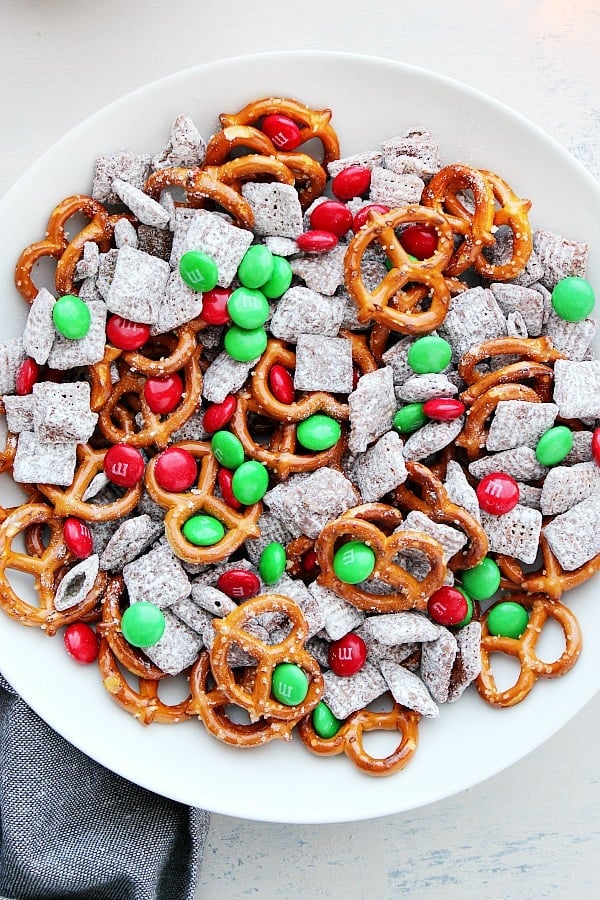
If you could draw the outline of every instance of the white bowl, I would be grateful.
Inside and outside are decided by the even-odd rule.
[[[195,720],[176,726],[143,727],[111,701],[103,689],[96,667],[78,667],[63,651],[61,638],[51,639],[4,616],[0,618],[0,669],[29,705],[58,732],[90,756],[134,782],[187,804],[245,818],[281,822],[331,822],[364,819],[412,809],[451,795],[500,772],[542,744],[581,709],[600,687],[600,606],[594,599],[596,581],[574,591],[567,598],[581,623],[586,646],[575,668],[560,680],[539,682],[526,700],[515,708],[500,711],[485,704],[472,688],[458,703],[443,708],[439,719],[422,721],[418,752],[404,771],[383,780],[360,775],[344,757],[318,758],[307,752],[296,738],[291,745],[275,742],[260,749],[239,752],[211,738]],[[331,107],[344,155],[369,148],[415,124],[427,125],[441,142],[444,162],[463,162],[497,171],[521,195],[532,199],[531,222],[575,239],[590,241],[592,249],[589,277],[598,284],[600,235],[600,188],[593,178],[563,149],[527,120],[477,91],[443,77],[393,61],[336,53],[276,53],[226,60],[191,69],[152,84],[103,109],[66,135],[26,172],[0,203],[1,278],[4,308],[1,330],[3,339],[21,333],[27,308],[13,286],[13,267],[23,247],[43,236],[48,214],[58,201],[74,192],[89,193],[95,155],[126,149],[154,154],[164,145],[172,119],[181,112],[191,114],[206,138],[218,127],[218,113],[236,111],[250,100],[267,95],[292,96],[314,107]],[[18,501],[6,479],[2,480],[3,505]]]

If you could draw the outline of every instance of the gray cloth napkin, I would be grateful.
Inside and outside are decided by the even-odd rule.
[[[0,676],[0,900],[38,900],[193,900],[198,870],[210,819],[207,813],[160,797],[115,775],[74,748],[41,720]]]

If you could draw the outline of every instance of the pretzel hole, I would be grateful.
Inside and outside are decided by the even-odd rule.
[[[400,739],[401,734],[397,729],[387,730],[378,729],[371,731],[363,731],[362,739],[365,752],[374,759],[384,759],[391,755],[397,749]]]
[[[519,662],[517,658],[510,655],[499,652],[492,652],[489,656],[490,666],[498,692],[508,691],[515,686],[518,680],[521,670]]]
[[[64,225],[64,232],[65,236],[69,242],[87,226],[91,220],[91,216],[87,216],[82,212],[76,212],[68,219],[66,221]]]
[[[559,659],[566,649],[566,638],[562,627],[554,619],[549,617],[544,624],[535,649],[536,656],[543,662],[552,663]]]
[[[28,498],[28,494],[22,486],[14,482],[10,474],[7,472],[0,474],[0,498],[2,506],[9,508],[13,506],[21,506]]]
[[[234,724],[239,725],[251,725],[252,721],[247,710],[235,704],[229,704],[222,708],[222,711],[227,718]]]
[[[14,569],[6,568],[4,571],[4,577],[17,596],[25,600],[32,608],[41,608],[40,599],[36,589],[34,576]],[[16,541],[13,544],[13,549],[24,552],[24,548],[22,549],[15,547]]]
[[[169,676],[159,680],[158,685],[158,694],[161,701],[167,705],[174,706],[180,703],[189,697],[189,684],[187,678],[182,674],[175,676]]]
[[[43,256],[34,263],[31,273],[31,278],[38,291],[45,287],[51,294],[56,295],[56,290],[55,279],[57,264],[57,260],[49,256]]]

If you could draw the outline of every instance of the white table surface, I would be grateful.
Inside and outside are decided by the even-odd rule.
[[[124,93],[177,70],[219,58],[276,49],[346,50],[388,57],[429,68],[475,86],[518,110],[546,130],[600,177],[600,9],[594,0],[505,0],[498,4],[466,0],[403,3],[399,0],[301,0],[297,2],[205,0],[0,0],[0,119],[3,133],[0,195],[38,155],[77,122]],[[197,898],[294,897],[387,898],[410,893],[413,898],[598,898],[598,857],[600,846],[600,771],[598,747],[600,704],[599,696],[566,727],[540,749],[504,773],[460,795],[414,812],[368,822],[327,826],[281,826],[213,816]]]

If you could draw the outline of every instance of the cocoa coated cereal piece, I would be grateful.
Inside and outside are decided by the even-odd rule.
[[[76,442],[85,444],[93,433],[99,416],[90,410],[90,387],[87,382],[79,382],[58,384],[53,382],[43,381],[34,384],[32,393],[34,398],[33,408],[34,418],[34,431],[39,442],[62,443]]]
[[[379,641],[372,636],[368,631],[364,631],[364,626],[353,630],[366,642],[368,660],[374,663],[378,663],[382,660],[390,660],[398,664],[402,663],[414,656],[416,652],[420,652],[420,644],[413,642],[389,645]]]
[[[554,389],[553,400],[558,405],[560,416],[565,419],[592,417],[600,417],[600,360],[581,361],[559,360],[555,361],[554,372]]]
[[[561,567],[566,571],[572,571],[590,560],[600,552],[600,494],[593,494],[564,513],[558,515],[548,524],[544,527],[543,532],[548,542],[549,547],[556,557]]]
[[[332,296],[335,292],[344,282],[344,261],[347,245],[339,244],[330,251],[318,254],[303,254],[292,259],[291,263],[292,273],[302,279],[307,287],[326,296]]]
[[[451,299],[447,316],[439,329],[440,335],[447,339],[453,348],[453,359],[458,359],[475,344],[507,335],[506,319],[491,290],[480,287],[474,287],[457,295]]]
[[[168,225],[170,217],[169,212],[159,203],[146,194],[142,190],[127,182],[117,178],[113,181],[112,190],[142,224],[157,227],[164,227]]]
[[[205,430],[203,425],[204,413],[204,409],[199,409],[192,414],[182,427],[178,429],[173,433],[172,438],[173,443],[190,440],[197,441],[201,441],[205,440],[209,437],[209,433]]]
[[[361,635],[367,634],[382,644],[392,646],[436,640],[439,635],[440,627],[432,622],[428,617],[420,613],[407,611],[403,612],[368,616],[361,629]]]
[[[475,490],[470,484],[460,464],[454,460],[450,460],[447,465],[444,486],[451,502],[463,507],[480,522],[480,509],[479,504]]]
[[[137,231],[138,243],[139,249],[152,255],[169,262],[172,249],[172,245],[173,237],[171,231],[165,228],[156,228],[151,226],[139,225]]]
[[[40,442],[34,432],[24,431],[19,434],[16,453],[13,465],[13,480],[18,483],[43,483],[62,486],[67,486],[72,483],[75,471],[77,443],[73,441],[65,443],[56,443]]]
[[[352,343],[349,339],[313,334],[300,334],[297,339],[294,384],[295,390],[306,391],[322,391],[349,394],[353,389]]]
[[[553,426],[558,412],[558,407],[553,403],[540,403],[516,400],[498,402],[490,427],[486,442],[486,450],[491,451],[500,451],[512,449],[521,446],[535,448],[542,434]]]
[[[493,472],[501,471],[510,475],[518,481],[536,481],[544,477],[547,472],[547,468],[541,465],[537,460],[535,452],[531,447],[518,447],[513,449],[499,452],[482,458],[469,464],[469,472],[479,480]]]
[[[242,186],[242,194],[251,206],[254,217],[254,232],[258,235],[297,238],[302,232],[302,211],[297,191],[293,186],[279,183],[270,183],[248,182]]]
[[[110,294],[110,290],[114,275],[120,250],[112,248],[108,251],[100,255],[99,266],[95,285],[97,291],[105,302]]]
[[[526,506],[537,510],[541,510],[541,498],[542,488],[521,482],[517,482],[519,489],[519,502],[522,506]]]
[[[176,675],[188,668],[196,661],[204,645],[202,637],[183,622],[166,608],[163,612],[165,619],[165,631],[159,641],[152,646],[144,648],[144,654],[157,666],[164,672],[170,675]]]
[[[436,522],[426,515],[416,510],[411,510],[399,527],[396,528],[394,533],[400,531],[408,529],[423,532],[438,541],[444,550],[444,562],[447,563],[468,542],[465,534],[459,530],[448,525]]]
[[[257,359],[245,363],[234,359],[224,350],[213,361],[204,373],[203,388],[202,392],[205,399],[212,403],[221,403],[227,395],[237,393],[245,383],[250,371],[256,363]]]
[[[295,240],[290,238],[275,236],[268,236],[263,239],[265,244],[275,256],[289,257],[298,254],[299,250],[298,246]]]
[[[26,354],[34,359],[39,365],[43,365],[47,362],[56,334],[52,317],[52,312],[56,299],[46,288],[41,288],[30,307],[22,339],[23,348]]]
[[[349,331],[358,332],[368,331],[371,327],[369,322],[362,323],[358,319],[358,309],[354,301],[343,287],[337,290],[337,295],[343,300],[343,313],[341,325],[340,327]]]
[[[523,270],[519,275],[512,280],[513,284],[524,287],[529,287],[540,280],[543,276],[544,270],[540,260],[536,253],[532,250]],[[510,232],[511,240],[511,256],[512,254],[512,232]]]
[[[182,279],[178,270],[173,270],[167,282],[164,295],[159,309],[157,321],[151,328],[151,334],[155,335],[167,332],[198,317],[202,310],[202,294],[191,289]]]
[[[527,338],[529,335],[525,320],[521,313],[517,311],[512,311],[507,316],[507,336],[512,337]]]
[[[591,495],[600,491],[600,469],[595,462],[584,462],[570,466],[557,466],[549,470],[542,488],[540,502],[541,511],[544,516],[560,514],[574,506]]]
[[[197,128],[193,120],[190,116],[182,114],[176,117],[171,127],[168,140],[161,152],[152,158],[152,165],[155,170],[173,166],[182,166],[187,167],[203,165],[206,151],[206,143]]]
[[[435,717],[439,715],[439,709],[422,680],[415,674],[406,669],[402,666],[390,660],[382,660],[379,666],[395,701],[402,706],[413,710],[426,717]]]
[[[524,318],[529,336],[536,337],[541,334],[544,322],[544,301],[542,295],[537,291],[512,283],[491,283],[490,288],[502,312],[507,316],[512,312],[519,312]]]
[[[315,623],[322,621],[321,627],[331,641],[337,640],[349,632],[359,628],[365,620],[365,613],[346,601],[331,590],[321,585],[317,582],[313,582],[307,587],[312,598],[311,604],[307,602],[304,613],[308,620]]]
[[[373,372],[367,373],[360,378],[357,387],[349,396],[350,419],[349,450],[354,454],[366,451],[368,446],[392,428],[392,421],[396,408],[396,401],[392,369],[386,366]]]
[[[415,339],[409,336],[403,336],[387,350],[383,353],[382,358],[383,363],[392,369],[394,383],[396,390],[415,374],[408,362],[408,353]]]
[[[543,269],[543,275],[538,281],[551,292],[558,282],[566,277],[574,276],[585,277],[587,265],[589,247],[586,242],[572,240],[543,229],[536,229],[533,234],[533,248]]]
[[[273,514],[277,515],[295,537],[303,534],[316,539],[328,522],[338,517],[349,508],[357,503],[357,494],[351,483],[342,473],[328,467],[322,467],[314,472],[300,475],[276,486],[265,494],[264,502]]]
[[[93,554],[71,568],[60,581],[54,597],[54,606],[56,610],[61,611],[72,608],[84,600],[93,587],[99,570],[99,558],[97,554]]]
[[[97,273],[99,265],[100,253],[98,244],[93,241],[84,242],[82,256],[75,266],[74,275],[74,281],[82,281],[90,277],[94,277]],[[119,219],[113,230],[113,234],[116,244],[117,238],[114,234],[124,221],[135,232],[132,225],[125,219]]]
[[[113,277],[106,298],[107,306],[110,311],[134,322],[153,324],[157,321],[160,307],[170,273],[169,265],[164,261],[141,251],[127,246],[119,249]]]
[[[436,641],[422,643],[421,655],[420,676],[435,701],[439,703],[447,702],[452,671],[458,650],[457,640],[451,632],[442,627]]]
[[[443,397],[451,396],[457,393],[457,387],[443,374],[429,373],[427,374],[417,374],[410,377],[396,390],[396,396],[406,402],[424,402],[428,400]]]
[[[139,247],[138,233],[132,223],[127,218],[121,218],[116,223],[113,230],[113,237],[116,248],[120,249],[126,245],[135,249],[141,249],[148,253],[147,248]],[[95,271],[97,273],[100,259],[98,257],[98,266]]]
[[[246,552],[251,562],[255,565],[259,565],[260,557],[264,549],[269,543],[276,542],[281,543],[284,547],[292,538],[292,534],[278,517],[268,511],[264,510],[257,523],[260,531],[260,536],[256,538],[250,538],[246,540],[244,544]]]
[[[455,702],[463,694],[466,689],[478,676],[481,670],[481,622],[473,621],[459,630],[456,637],[458,651],[452,671],[448,696],[448,702]]]
[[[90,313],[90,326],[86,335],[78,340],[70,340],[57,332],[47,360],[49,367],[62,371],[83,366],[92,365],[102,360],[105,351],[107,308],[103,300],[95,300],[87,303]]]
[[[357,456],[353,466],[353,473],[364,503],[376,502],[407,479],[407,472],[403,452],[403,442],[396,432],[390,431],[384,435],[364,453]]]
[[[0,342],[0,394],[14,394],[16,390],[16,375],[19,367],[26,357],[26,353],[24,349],[22,338],[13,338],[8,340]]]
[[[454,441],[464,426],[464,415],[456,419],[445,422],[439,422],[431,421],[412,434],[405,443],[403,452],[406,460],[421,460],[443,449]]]
[[[347,156],[330,162],[327,166],[328,173],[332,179],[340,172],[349,167],[354,166],[360,166],[372,170],[374,167],[381,166],[383,159],[383,153],[378,150],[368,150]]]
[[[168,547],[164,545],[159,546],[123,567],[123,577],[128,590],[131,602],[142,601],[153,603],[163,609],[190,595],[191,591],[191,584],[179,561]]]
[[[253,239],[252,232],[234,225],[221,215],[204,210],[199,210],[197,214],[191,221],[187,229],[185,251],[198,250],[210,256],[216,264],[218,269],[218,285],[225,288],[229,287],[245,254]]]
[[[164,528],[162,524],[152,520],[146,513],[138,516],[127,519],[121,523],[102,552],[100,559],[100,569],[107,571],[120,571],[127,564],[145,552],[163,532]]]
[[[15,434],[25,431],[34,431],[33,409],[34,399],[32,394],[23,396],[13,395],[6,395],[2,397],[6,418],[6,424],[8,432]]]
[[[539,541],[542,525],[542,513],[535,509],[517,504],[513,509],[506,513],[499,515],[488,514],[482,510],[481,515],[481,524],[487,535],[491,551],[510,556],[529,564],[535,562],[539,545]]]
[[[571,450],[561,463],[564,465],[573,465],[578,463],[591,461],[593,457],[592,450],[593,431],[582,430],[573,432],[573,445]]]
[[[96,160],[92,191],[92,197],[104,204],[114,205],[119,203],[119,198],[112,188],[115,179],[120,179],[142,190],[150,171],[151,156],[143,154],[138,154],[128,151],[123,151],[112,155],[101,155]]]
[[[375,166],[372,171],[371,182],[369,192],[369,197],[372,203],[381,203],[393,208],[419,203],[425,186],[424,181],[418,175],[410,173],[399,174],[390,170]]]
[[[343,317],[343,300],[339,297],[327,297],[306,287],[296,285],[287,290],[275,306],[269,328],[274,337],[294,343],[300,334],[320,334],[333,337],[337,336]]]
[[[177,267],[181,257],[186,250],[187,234],[193,220],[200,216],[202,210],[185,207],[175,207],[172,211],[170,226],[172,233],[172,241],[169,262],[172,268]],[[163,196],[170,196],[166,194]]]
[[[216,588],[204,583],[197,581],[192,584],[191,596],[191,600],[203,610],[217,617],[223,617],[227,615],[237,607],[235,601],[226,594]],[[179,613],[176,608],[175,612]]]
[[[382,695],[388,688],[387,683],[378,668],[367,661],[360,671],[351,676],[341,677],[330,671],[325,672],[323,676],[325,686],[323,700],[336,718],[343,720],[358,709],[362,709]]]
[[[397,173],[414,173],[426,181],[442,168],[442,162],[439,144],[430,131],[417,125],[406,130],[402,135],[393,137],[382,142],[381,146],[383,151],[385,167]]]
[[[545,333],[552,341],[555,348],[573,360],[582,360],[589,349],[597,329],[597,322],[589,317],[577,322],[569,322],[562,319],[552,312],[549,317],[545,329]]]

